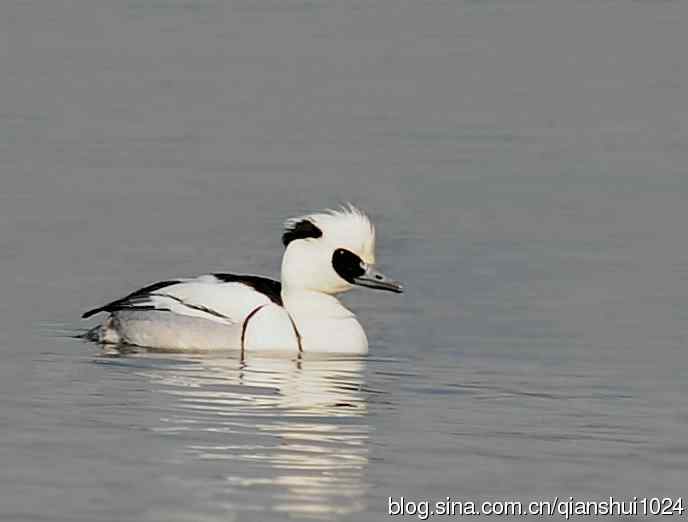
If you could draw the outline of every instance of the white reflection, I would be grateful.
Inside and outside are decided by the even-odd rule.
[[[250,510],[285,511],[299,518],[330,518],[364,509],[369,434],[366,395],[363,384],[364,359],[260,357],[241,362],[231,355],[221,358],[214,356],[166,356],[163,361],[173,360],[174,364],[157,365],[143,373],[154,382],[156,390],[167,397],[165,412],[155,430],[166,435],[183,437],[184,449],[197,459],[226,469],[224,500],[240,511],[250,504]]]

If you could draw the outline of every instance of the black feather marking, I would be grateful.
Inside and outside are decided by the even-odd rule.
[[[303,352],[302,339],[301,335],[291,315],[287,314],[291,323],[297,342],[299,354]]]
[[[283,306],[281,295],[281,282],[265,277],[253,275],[245,275],[225,273],[212,274],[218,279],[224,282],[235,282],[247,285],[252,288],[257,292],[261,293],[268,297],[274,303]]]
[[[241,357],[243,361],[245,351],[245,337],[248,324],[249,320],[253,318],[256,313],[267,305],[261,305],[252,310],[248,315],[244,321],[242,326],[241,339]]]
[[[333,254],[332,261],[332,265],[337,274],[349,283],[354,284],[356,277],[359,277],[365,274],[364,264],[361,258],[349,250],[338,248]]]
[[[289,226],[284,232],[282,236],[282,241],[285,248],[292,241],[299,239],[314,238],[320,238],[323,234],[321,229],[316,226],[313,222],[307,219],[304,219]]]
[[[158,290],[182,282],[177,280],[171,280],[154,283],[142,288],[124,297],[97,308],[92,309],[82,314],[82,318],[87,318],[100,312],[112,312],[123,309],[138,310],[148,310],[155,309],[155,307],[138,305],[135,304],[136,298],[144,297]]]
[[[166,294],[158,293],[152,295],[169,298],[189,308],[203,312],[224,319],[231,319],[227,316],[209,308],[202,305],[197,305],[188,303],[177,297],[172,295]]]

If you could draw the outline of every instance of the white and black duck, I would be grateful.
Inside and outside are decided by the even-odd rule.
[[[239,349],[246,353],[262,351],[301,352],[331,352],[355,354],[367,354],[368,344],[365,332],[353,313],[343,306],[336,296],[351,289],[356,285],[400,293],[403,286],[375,270],[375,230],[367,215],[352,206],[337,210],[329,210],[286,220],[282,239],[285,249],[282,262],[281,282],[257,275],[215,274],[157,282],[82,315],[87,318],[101,312],[108,314],[103,323],[89,331],[89,338],[105,344],[124,344],[163,349],[186,350]]]

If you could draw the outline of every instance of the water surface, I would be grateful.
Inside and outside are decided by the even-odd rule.
[[[688,212],[687,5],[682,2],[496,1],[353,2],[315,1],[76,1],[67,2],[9,1],[0,5],[0,281],[0,519],[11,521],[81,521],[384,520],[388,496],[422,499],[537,499],[555,496],[585,498],[683,495],[688,471],[686,320],[688,316]],[[220,270],[279,276],[281,222],[285,217],[350,201],[369,211],[378,226],[378,257],[384,270],[407,283],[403,297],[360,290],[344,297],[365,324],[371,343],[371,357],[357,359],[263,358],[239,362],[235,354],[195,355],[146,353],[112,354],[70,336],[84,327],[79,313],[156,280]]]

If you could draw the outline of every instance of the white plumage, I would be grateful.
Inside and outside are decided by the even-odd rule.
[[[295,351],[366,353],[368,345],[366,336],[355,315],[343,306],[335,296],[358,285],[401,293],[401,286],[373,269],[375,258],[375,230],[367,215],[350,205],[339,210],[331,210],[286,220],[282,240],[286,248],[282,263],[282,283],[256,275],[216,274],[159,282],[140,289],[127,296],[85,313],[84,318],[103,311],[109,314],[103,323],[90,331],[88,337],[102,343],[124,344],[167,349],[239,349],[246,353],[261,351]]]

